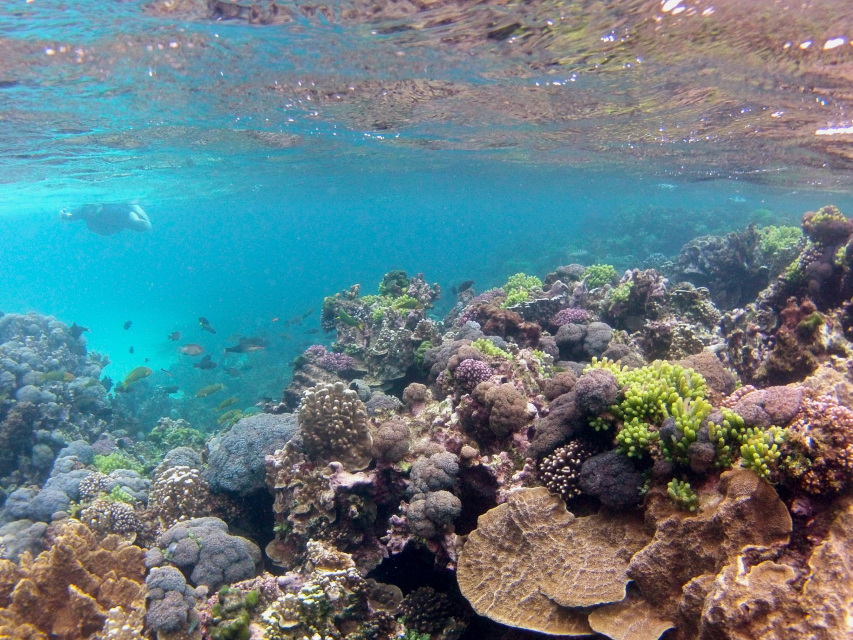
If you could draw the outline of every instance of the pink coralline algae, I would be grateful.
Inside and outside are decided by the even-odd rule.
[[[467,359],[461,362],[456,368],[453,374],[454,379],[461,388],[468,391],[473,390],[478,384],[487,380],[493,375],[493,368],[488,364],[479,360]]]
[[[559,311],[552,317],[551,322],[553,325],[558,327],[567,324],[585,324],[591,321],[591,315],[587,310],[579,308],[567,308]]]
[[[353,357],[346,354],[338,353],[327,353],[326,355],[322,356],[318,362],[319,366],[333,372],[341,372],[352,368],[355,364],[355,360]]]

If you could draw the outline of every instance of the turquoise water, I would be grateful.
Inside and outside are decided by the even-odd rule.
[[[326,13],[313,14],[306,5],[280,3],[293,18],[285,24],[258,25],[215,19],[205,2],[14,1],[0,7],[0,309],[6,313],[34,310],[89,327],[89,348],[110,355],[108,374],[116,380],[144,362],[156,370],[187,361],[166,334],[181,330],[182,340],[202,343],[216,358],[241,335],[262,335],[270,341],[266,353],[246,355],[265,371],[269,394],[286,383],[291,359],[324,336],[317,331],[322,298],[360,282],[368,294],[392,268],[421,273],[448,290],[468,278],[482,291],[520,270],[541,275],[564,263],[610,261],[621,269],[639,265],[653,252],[673,256],[689,237],[739,228],[750,222],[796,223],[803,212],[831,202],[853,212],[846,148],[850,134],[816,135],[821,128],[845,128],[847,107],[840,76],[849,68],[852,48],[819,46],[835,35],[853,36],[848,8],[828,1],[786,22],[788,33],[776,33],[775,16],[750,25],[735,6],[721,5],[705,16],[697,2],[681,13],[660,2],[605,3],[588,9],[547,3],[411,6],[371,13],[363,3],[332,3]],[[59,221],[58,210],[92,202],[138,202],[151,216],[153,231],[104,237]],[[685,47],[702,19],[728,31]],[[198,316],[209,318],[217,334],[201,331]],[[300,325],[283,326],[309,310],[315,310]]]

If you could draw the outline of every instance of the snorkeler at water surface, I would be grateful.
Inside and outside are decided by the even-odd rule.
[[[116,234],[126,229],[142,232],[152,230],[152,225],[147,213],[138,204],[122,203],[106,203],[104,204],[86,204],[71,210],[61,209],[60,214],[60,219],[66,221],[83,220],[89,230],[97,234],[106,236]]]

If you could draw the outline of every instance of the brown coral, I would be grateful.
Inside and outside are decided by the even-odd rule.
[[[519,490],[510,494],[506,502],[481,516],[476,530],[471,533],[459,557],[457,576],[461,591],[478,613],[507,625],[558,635],[591,635],[592,631],[586,620],[586,614],[572,609],[619,601],[625,597],[628,579],[626,571],[630,557],[648,541],[641,522],[630,516],[592,516],[577,519],[565,509],[565,503],[542,487]]]
[[[656,489],[650,494],[646,520],[657,525],[652,543],[632,558],[628,572],[646,600],[659,609],[659,614],[666,619],[675,620],[678,612],[682,628],[695,625],[701,610],[701,604],[714,576],[749,544],[757,557],[788,542],[792,526],[790,514],[772,486],[747,469],[739,468],[728,471],[722,475],[717,491],[700,494],[701,513],[690,516],[678,511],[663,491]],[[708,576],[707,580],[699,580],[703,576]]]
[[[298,414],[304,449],[309,458],[320,459],[326,462],[339,461],[350,471],[357,471],[366,468],[372,460],[372,437],[368,425],[368,419],[364,403],[359,400],[356,392],[346,388],[342,382],[315,386],[304,393]]]
[[[162,529],[166,530],[179,521],[187,520],[209,514],[211,499],[209,485],[201,476],[199,470],[188,466],[179,465],[165,470],[155,481],[150,490],[148,508],[158,520]]]
[[[14,639],[52,638],[56,640],[77,640],[89,637],[102,629],[111,608],[120,607],[129,613],[138,604],[145,572],[142,549],[122,542],[117,535],[108,536],[99,544],[93,533],[79,521],[70,520],[57,524],[57,535],[53,546],[33,560],[29,553],[23,553],[19,566],[7,560],[0,560],[0,637]]]

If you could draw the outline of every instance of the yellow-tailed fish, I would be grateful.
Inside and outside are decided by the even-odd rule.
[[[224,389],[225,385],[221,383],[216,383],[218,384],[209,385],[200,389],[194,394],[197,398],[210,396],[215,393]]]
[[[215,409],[217,411],[224,409],[236,403],[239,400],[235,397],[229,397],[218,404]]]
[[[74,375],[67,371],[63,370],[56,370],[44,374],[44,381],[50,381],[69,382],[75,379]]]
[[[152,374],[152,371],[149,367],[141,366],[132,370],[126,377],[122,383],[125,387],[139,380],[146,378]]]

